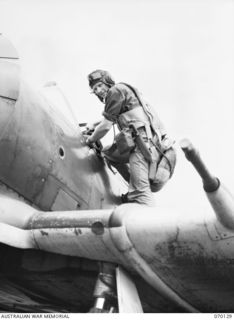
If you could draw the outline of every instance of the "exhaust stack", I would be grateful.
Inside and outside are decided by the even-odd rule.
[[[205,191],[209,201],[215,212],[218,219],[225,227],[229,229],[234,230],[234,196],[220,183],[219,179],[211,174],[202,160],[198,151],[192,144],[188,139],[184,139],[179,143],[186,157],[193,165],[199,174],[202,179],[203,183],[203,187]]]

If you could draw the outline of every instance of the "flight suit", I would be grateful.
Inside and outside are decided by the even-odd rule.
[[[131,114],[132,119],[139,122],[138,127],[142,126],[141,124],[142,120],[145,125],[149,128],[150,126],[149,121],[143,110],[138,99],[132,90],[127,85],[119,83],[110,88],[105,100],[105,106],[103,116],[108,120],[118,124],[120,130],[129,125],[125,122],[127,114]],[[128,197],[128,201],[150,206],[154,206],[154,198],[150,188],[149,175],[149,162],[145,158],[137,146],[131,151],[129,159],[130,171],[130,176]],[[146,142],[148,141],[147,129],[140,128],[140,133]]]

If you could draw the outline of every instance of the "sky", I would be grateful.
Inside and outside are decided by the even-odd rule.
[[[184,137],[189,138],[199,150],[208,167],[234,193],[234,153],[233,149],[234,131],[233,127],[234,111],[233,99],[234,79],[234,1],[227,0],[72,0],[0,0],[0,32],[10,39],[19,52],[23,76],[36,90],[40,90],[47,81],[56,81],[68,100],[78,122],[91,122],[99,119],[104,107],[90,91],[87,80],[87,74],[96,69],[104,69],[109,71],[117,82],[127,82],[137,87],[156,110],[165,124],[169,133],[176,141],[178,160],[176,171],[172,179],[156,197],[159,205],[168,205],[176,207],[203,206],[207,203],[203,193],[200,180],[191,165],[186,161],[178,143]]]

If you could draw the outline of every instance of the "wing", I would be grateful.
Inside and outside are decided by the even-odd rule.
[[[161,228],[162,221],[159,220],[154,208],[151,209],[134,204],[126,204],[110,210],[95,210],[55,212],[41,212],[21,202],[10,199],[5,200],[5,208],[4,213],[5,221],[1,223],[0,227],[1,233],[0,241],[5,244],[19,248],[38,249],[45,251],[90,259],[97,261],[104,261],[114,264],[121,265],[132,274],[138,274],[166,299],[171,301],[179,307],[188,311],[197,311],[186,300],[181,298],[167,283],[169,282],[165,276],[162,281],[161,276],[162,263],[159,258],[155,254],[155,247],[159,241],[158,232]],[[177,232],[175,226],[170,223],[167,227],[167,232],[170,237],[175,237]],[[16,215],[17,208],[20,214],[17,219],[12,218]],[[11,200],[16,203],[10,204]]]

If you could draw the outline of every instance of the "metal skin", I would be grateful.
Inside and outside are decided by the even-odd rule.
[[[35,92],[20,80],[18,69],[13,67],[7,68],[9,61],[3,58],[4,82],[0,81],[0,214],[0,272],[1,276],[0,293],[0,310],[12,312],[86,312],[92,307],[93,299],[92,295],[98,272],[98,261],[105,261],[120,265],[130,274],[136,284],[144,312],[233,312],[234,276],[233,260],[234,233],[232,223],[234,211],[233,201],[226,201],[224,188],[209,193],[209,199],[214,205],[216,211],[200,212],[191,208],[184,210],[183,218],[179,218],[174,209],[164,208],[150,208],[135,204],[120,204],[120,196],[126,189],[124,182],[108,168],[103,159],[85,145],[81,132],[72,126],[52,110],[47,100]],[[203,165],[203,181],[215,183]],[[194,157],[194,165],[202,167],[201,158]],[[184,145],[183,150],[188,151],[188,146]]]
[[[82,209],[103,208],[120,203],[120,186],[113,182],[117,178],[106,166],[104,162],[99,160],[94,151],[87,147],[79,129],[72,127],[60,118],[56,119],[47,101],[42,97],[31,90],[25,83],[21,81],[18,101],[10,100],[6,92],[5,97],[0,97],[0,108],[1,112],[0,125],[0,178],[1,182],[18,193],[29,202],[44,210]],[[6,84],[13,88],[9,91],[14,92],[15,83]],[[12,73],[11,68],[8,73]]]

